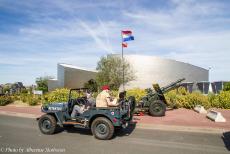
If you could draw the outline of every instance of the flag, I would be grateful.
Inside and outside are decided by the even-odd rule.
[[[125,42],[122,42],[122,47],[127,47],[129,45]]]
[[[132,31],[128,30],[124,30],[126,31],[122,31],[122,41],[124,42],[134,40],[134,36],[132,36]]]

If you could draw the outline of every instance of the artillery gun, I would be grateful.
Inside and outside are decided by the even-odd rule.
[[[139,107],[138,105],[135,111],[135,113],[141,112],[147,112],[152,116],[164,116],[166,111],[167,102],[164,95],[167,92],[177,88],[181,86],[182,81],[183,81],[186,79],[184,78],[180,79],[176,80],[178,81],[173,82],[170,84],[164,87],[160,88],[159,84],[153,84],[153,89],[155,90],[154,92],[151,88],[147,89],[147,95],[143,97],[139,103]]]

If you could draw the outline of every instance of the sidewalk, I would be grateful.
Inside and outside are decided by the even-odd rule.
[[[4,106],[0,106],[0,116],[1,114],[6,115],[8,115],[21,117],[32,118],[36,118],[42,115],[43,113],[41,111],[41,106],[22,106],[11,104],[10,105]]]
[[[137,127],[147,129],[173,130],[178,131],[187,131],[204,132],[213,133],[211,132],[217,133],[221,132],[230,131],[230,110],[219,110],[226,119],[226,123],[216,123],[206,118],[206,115],[196,113],[195,111],[186,109],[177,109],[175,110],[171,110],[167,111],[165,116],[163,117],[152,117],[147,115],[143,116],[134,116],[134,122],[138,123],[137,124]],[[0,114],[5,115],[17,116],[22,117],[32,118],[36,118],[42,115],[43,114],[40,110],[40,106],[33,106],[35,107],[27,106],[20,106],[12,104],[5,106],[0,106]]]
[[[190,110],[181,108],[179,109],[178,109],[166,111],[166,115],[163,117],[157,117],[145,116],[141,116],[135,117],[134,121],[135,120],[142,123],[149,124],[171,125],[182,126],[204,127],[211,128],[230,129],[230,110],[224,110],[218,109],[218,111],[222,113],[222,115],[226,118],[226,122],[223,123],[219,122],[214,122],[207,118],[205,114],[200,114],[192,110]]]
[[[206,118],[206,114],[200,114],[192,110],[185,109],[181,108],[182,109],[178,109],[166,111],[166,115],[163,117],[140,116],[135,116],[133,120],[147,128],[152,127],[150,126],[155,125],[154,128],[164,130],[171,130],[186,131],[207,132],[214,133],[230,131],[230,110],[228,110],[218,109],[217,111],[221,112],[224,117],[225,117],[226,121],[226,122],[222,123],[218,123],[210,120],[211,119]]]

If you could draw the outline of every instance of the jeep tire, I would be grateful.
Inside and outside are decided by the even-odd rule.
[[[152,116],[158,116],[159,117],[160,116],[164,116],[166,111],[166,107],[165,103],[159,100],[152,102],[149,107],[149,114]]]
[[[111,139],[114,133],[114,127],[111,121],[104,117],[99,117],[95,119],[92,123],[91,128],[92,134],[93,134],[95,138],[102,140],[107,140]]]
[[[54,116],[47,114],[44,115],[40,118],[38,123],[40,131],[44,134],[50,135],[55,133],[55,131],[57,127],[57,122]]]

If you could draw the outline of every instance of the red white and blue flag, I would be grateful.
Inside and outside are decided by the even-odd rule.
[[[122,31],[122,36],[123,42],[134,40],[134,36],[132,36],[132,31],[128,30],[124,31]]]
[[[122,47],[127,47],[127,43],[125,42],[130,41],[134,40],[134,36],[132,35],[132,31],[128,30],[125,30],[121,32],[122,36]]]

